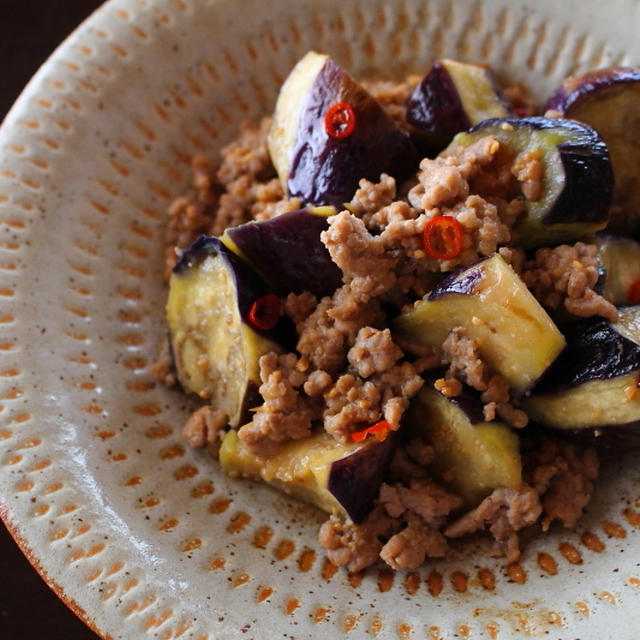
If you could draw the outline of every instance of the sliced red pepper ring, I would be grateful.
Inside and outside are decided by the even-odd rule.
[[[255,328],[266,331],[274,328],[278,321],[280,316],[280,309],[281,305],[280,300],[275,294],[268,294],[257,299],[253,302],[249,310],[248,319],[251,325]]]
[[[324,125],[326,133],[331,137],[335,139],[343,139],[352,135],[356,128],[356,115],[351,105],[343,102],[339,102],[330,106],[326,112],[324,118]]]
[[[391,425],[385,420],[381,420],[373,425],[362,430],[350,434],[353,441],[356,442],[361,442],[370,434],[374,435],[378,441],[384,441],[391,430]]]
[[[462,249],[463,235],[463,229],[461,224],[452,216],[436,216],[427,222],[423,232],[423,244],[425,252],[429,258],[444,260],[451,260],[457,257],[460,253]]]
[[[640,304],[640,278],[633,281],[629,288],[627,296],[629,304]]]

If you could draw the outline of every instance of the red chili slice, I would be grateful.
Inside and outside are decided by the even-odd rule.
[[[252,326],[260,330],[269,330],[275,327],[279,319],[280,313],[280,299],[275,294],[269,294],[256,299],[251,306],[248,315],[248,320]]]
[[[373,425],[362,430],[350,434],[353,441],[356,442],[361,442],[370,434],[374,435],[378,441],[384,441],[391,430],[391,427],[386,420],[381,420]]]
[[[638,278],[630,285],[627,296],[629,304],[640,304],[640,278]]]
[[[331,137],[335,139],[343,139],[352,135],[356,128],[356,116],[352,107],[347,103],[340,102],[332,105],[326,112],[324,118],[324,124],[326,133]]]
[[[450,216],[437,216],[428,221],[423,232],[423,244],[425,252],[430,258],[444,260],[451,260],[457,257],[460,253],[462,249],[463,231],[462,225],[454,218]]]

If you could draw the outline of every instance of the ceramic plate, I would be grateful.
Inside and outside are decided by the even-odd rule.
[[[589,513],[573,532],[559,529],[528,544],[520,563],[507,569],[488,556],[488,544],[466,548],[419,571],[394,574],[376,567],[355,579],[329,564],[316,541],[318,514],[263,487],[223,478],[212,458],[188,449],[177,437],[189,408],[183,396],[154,384],[146,372],[164,336],[163,233],[167,205],[189,185],[189,158],[196,152],[213,156],[236,133],[239,121],[271,112],[278,87],[296,60],[310,48],[331,53],[356,76],[424,71],[439,56],[488,61],[505,80],[526,83],[541,103],[567,73],[601,66],[640,63],[640,3],[634,0],[513,1],[377,0],[110,0],[63,44],[33,79],[0,129],[0,489],[2,518],[45,579],[99,634],[113,639],[388,638],[616,638],[640,636],[640,477],[632,454],[607,468]]]

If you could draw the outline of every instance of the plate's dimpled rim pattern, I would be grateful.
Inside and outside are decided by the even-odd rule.
[[[273,3],[245,0],[241,12],[232,0],[111,0],[65,43],[31,84],[3,126],[0,138],[0,485],[2,515],[49,581],[96,629],[113,638],[315,638],[321,634],[357,638],[507,638],[522,636],[610,637],[609,614],[623,628],[638,629],[634,613],[640,597],[640,570],[634,561],[640,542],[640,493],[632,465],[621,461],[609,469],[589,514],[574,532],[554,531],[547,538],[532,541],[519,564],[505,568],[488,557],[488,543],[455,548],[449,559],[416,571],[395,574],[380,566],[353,577],[329,563],[314,537],[322,516],[265,488],[225,479],[207,455],[189,450],[177,437],[191,401],[156,385],[146,373],[163,336],[162,240],[166,206],[189,185],[189,158],[195,153],[214,153],[235,134],[239,121],[270,112],[278,87],[295,61],[310,48],[331,52],[356,75],[424,70],[436,56],[490,61],[505,80],[527,83],[542,101],[567,73],[610,64],[628,64],[640,60],[638,44],[630,38],[640,18],[638,3],[612,0],[607,16],[594,23],[591,3],[567,2],[566,19],[557,18],[554,3],[423,0]]]

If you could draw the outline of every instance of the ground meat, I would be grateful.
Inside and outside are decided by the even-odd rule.
[[[519,153],[513,163],[512,172],[520,184],[522,193],[527,200],[535,201],[539,199],[541,195],[543,186],[544,168],[541,159],[541,153],[539,149]]]
[[[497,206],[477,195],[470,195],[461,203],[456,204],[452,209],[442,212],[456,218],[471,240],[471,247],[465,247],[466,252],[461,253],[456,262],[466,264],[474,260],[479,256],[489,255],[495,252],[499,244],[509,242],[512,236],[510,226],[501,219],[499,210]]]
[[[357,334],[354,346],[349,350],[347,357],[350,364],[360,377],[366,378],[375,373],[379,373],[389,370],[403,355],[402,351],[396,346],[391,337],[391,333],[389,329],[380,330],[369,327],[363,327]]]
[[[326,549],[329,560],[336,566],[346,565],[350,572],[356,573],[377,561],[382,545],[378,536],[385,535],[392,522],[380,507],[372,511],[360,525],[345,522],[335,516],[331,516],[321,527],[319,533],[319,542]]]
[[[299,294],[290,293],[286,298],[283,306],[283,310],[286,315],[290,317],[295,326],[301,324],[314,310],[317,305],[317,298],[307,290]]]
[[[216,455],[227,425],[228,421],[227,415],[222,411],[209,406],[204,406],[193,413],[188,419],[184,425],[181,432],[181,438],[187,441],[190,446],[195,447],[199,447],[207,445],[212,454]]]
[[[419,214],[418,210],[412,208],[405,200],[400,200],[392,202],[388,205],[381,208],[371,215],[367,216],[363,216],[363,221],[368,228],[374,231],[388,230],[392,225],[417,218]],[[384,246],[390,246],[393,244],[387,239]]]
[[[577,445],[546,437],[534,451],[528,454],[525,462],[527,479],[540,495],[544,513],[543,528],[547,528],[552,520],[559,519],[565,527],[573,527],[590,501],[594,490],[593,480],[598,477],[599,465],[595,449],[591,448],[580,449]]]
[[[515,428],[521,428],[527,425],[529,420],[525,412],[514,407],[510,398],[508,382],[500,375],[490,373],[481,358],[477,341],[466,336],[463,328],[459,327],[450,332],[443,344],[443,363],[449,364],[445,379],[455,378],[482,392],[481,399],[484,404],[484,420],[489,421],[495,419],[496,414],[500,416],[504,422]]]
[[[192,174],[192,188],[184,195],[174,200],[168,209],[169,219],[165,231],[166,248],[165,253],[165,268],[164,277],[168,279],[181,251],[185,249],[201,234],[208,233],[215,217],[216,210],[223,187],[218,182],[216,176],[216,166],[206,158],[196,155],[192,160],[191,166]]]
[[[239,429],[238,436],[244,445],[254,454],[261,457],[267,457],[276,453],[285,441],[301,439],[310,435],[313,415],[313,408],[309,400],[300,394],[298,390],[308,378],[305,372],[307,364],[298,360],[295,354],[278,355],[270,352],[259,359],[261,383],[259,390],[264,402],[254,414],[253,421]]]
[[[394,286],[396,279],[393,269],[396,259],[385,252],[385,248],[379,237],[372,236],[365,227],[363,221],[346,211],[328,219],[329,228],[321,233],[321,240],[327,248],[333,261],[339,266],[343,273],[343,281],[351,286],[351,290],[358,298],[360,302],[365,302],[386,292]]]
[[[359,429],[375,423],[382,417],[381,402],[381,395],[377,387],[370,381],[365,381],[351,374],[345,374],[340,376],[333,387],[324,394],[326,408],[324,414],[324,429],[340,441],[346,442],[350,433]]]
[[[431,528],[415,516],[409,516],[408,523],[405,528],[391,537],[380,551],[380,557],[390,566],[394,569],[413,569],[422,565],[426,558],[439,558],[445,556],[447,549],[447,541],[440,531]]]
[[[500,143],[494,137],[486,136],[468,147],[454,147],[436,159],[425,159],[421,162],[417,185],[409,192],[409,202],[417,209],[423,209],[425,214],[408,221],[397,219],[393,231],[391,223],[383,233],[386,247],[393,247],[400,243],[408,256],[418,258],[421,247],[421,235],[425,225],[431,218],[442,215],[453,216],[461,225],[464,232],[461,252],[455,259],[447,261],[432,261],[434,270],[448,271],[459,265],[468,264],[482,255],[489,255],[497,250],[499,244],[510,242],[512,238],[511,227],[521,209],[506,200],[500,200],[497,195],[507,196],[510,189],[489,185],[484,173],[487,164],[494,169],[488,174],[495,178],[494,158],[500,157],[508,178],[498,180],[499,185],[506,181],[516,181],[511,172],[511,163],[502,160]]]
[[[396,184],[395,179],[387,174],[383,173],[380,177],[378,184],[365,179],[359,180],[359,187],[356,191],[354,196],[349,204],[349,211],[366,221],[367,216],[374,214],[380,209],[391,204],[396,196]]]
[[[519,552],[517,532],[526,526],[533,524],[540,516],[542,510],[537,491],[526,483],[518,490],[500,488],[496,489],[475,508],[447,527],[444,532],[446,537],[455,538],[483,529],[488,525],[490,531],[498,543],[500,551],[507,556],[507,563],[518,561]]]
[[[485,365],[480,357],[477,341],[466,336],[463,328],[459,327],[451,331],[442,346],[444,356],[443,360],[449,363],[449,369],[446,377],[457,378],[476,389],[483,390],[487,389]]]
[[[409,131],[409,126],[406,119],[406,108],[407,102],[413,90],[420,80],[419,76],[410,75],[403,82],[383,81],[377,81],[363,82],[364,86],[371,94],[382,106],[394,122],[396,126],[405,131]]]
[[[242,123],[239,136],[221,150],[221,163],[217,175],[218,182],[226,189],[220,200],[220,205],[216,214],[214,224],[208,232],[212,235],[219,235],[229,226],[253,219],[267,219],[275,215],[300,208],[301,204],[299,200],[285,198],[282,186],[277,176],[268,151],[266,138],[271,124],[271,118],[264,117],[258,125],[251,122]]]
[[[325,407],[324,416],[324,428],[340,441],[346,441],[350,433],[375,423],[383,417],[394,431],[400,427],[401,418],[408,406],[410,398],[418,392],[424,382],[411,363],[405,362],[372,374],[369,381],[350,373],[342,374],[330,389],[324,393]]]
[[[433,160],[426,158],[421,161],[418,176],[419,183],[409,193],[408,200],[415,208],[427,210],[434,208],[446,206],[466,198],[469,194],[469,179],[476,176],[483,167],[492,163],[501,146],[498,140],[491,136],[485,136],[467,147],[452,146]]]
[[[460,395],[462,391],[462,383],[458,380],[454,378],[444,379],[446,378],[438,378],[434,384],[434,388],[444,395],[446,397],[455,397]]]
[[[351,285],[345,285],[339,289],[330,297],[323,298],[312,313],[303,321],[298,323],[296,327],[299,337],[296,349],[308,359],[313,369],[322,369],[332,375],[338,373],[347,364],[347,352],[354,343],[358,331],[365,326],[377,327],[384,323],[385,318],[380,308],[380,304],[375,300],[365,303],[360,303],[360,296],[354,293]]]
[[[394,518],[400,517],[409,512],[420,517],[423,522],[433,528],[439,528],[444,522],[445,517],[451,512],[461,506],[462,500],[459,496],[448,491],[436,484],[419,480],[411,480],[409,486],[381,484],[378,501],[385,509],[388,515]]]
[[[613,305],[592,290],[599,278],[597,266],[597,249],[595,245],[578,242],[574,246],[563,245],[553,248],[541,248],[536,251],[534,259],[525,263],[521,277],[536,297],[545,306],[556,310],[562,303],[565,308],[575,315],[586,317],[593,315],[599,315],[615,322],[617,318],[617,311]]]
[[[313,398],[321,396],[329,390],[333,382],[332,378],[326,371],[320,370],[311,372],[303,387],[305,392],[308,396]]]
[[[247,121],[241,123],[239,135],[221,150],[222,161],[218,173],[218,178],[222,184],[229,185],[243,176],[250,176],[258,181],[264,182],[275,176],[275,171],[272,164],[267,145],[267,136],[271,123],[271,118],[263,117],[259,124]]]
[[[161,382],[171,389],[177,383],[174,367],[173,359],[171,355],[170,344],[168,339],[163,340],[160,352],[155,362],[148,369],[150,375],[155,379]]]
[[[513,247],[500,247],[498,252],[501,256],[512,268],[517,274],[521,274],[526,257],[524,250]]]

